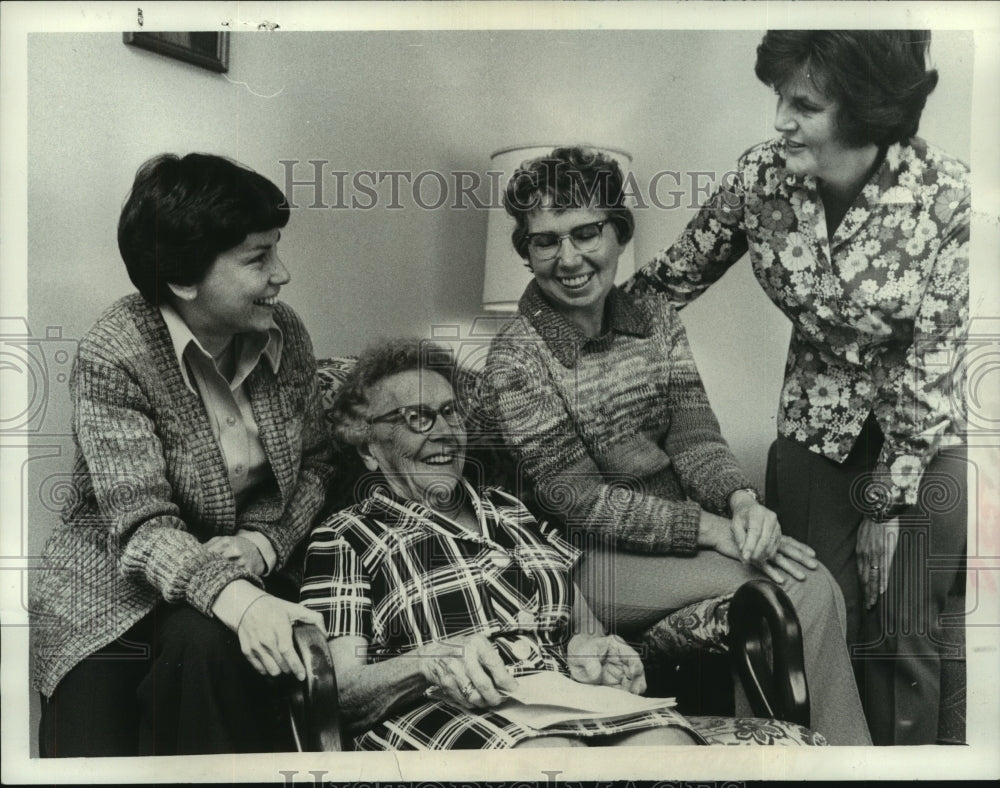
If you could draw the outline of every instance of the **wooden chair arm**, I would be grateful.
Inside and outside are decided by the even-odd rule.
[[[288,694],[290,715],[292,730],[298,750],[311,752],[328,751],[340,751],[344,749],[344,736],[341,727],[336,676],[325,636],[319,628],[312,624],[296,623],[293,628],[293,639],[295,647],[306,669],[306,679],[302,682],[293,681]]]
[[[743,686],[755,715],[793,722],[807,728],[810,724],[810,704],[804,665],[801,628],[792,603],[779,586],[767,580],[755,579],[743,584],[734,594],[729,611],[729,643],[735,670]]]

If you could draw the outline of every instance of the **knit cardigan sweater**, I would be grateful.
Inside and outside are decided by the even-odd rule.
[[[609,293],[606,309],[607,333],[591,340],[551,306],[533,281],[519,302],[519,315],[495,337],[488,355],[483,380],[483,405],[517,460],[519,471],[533,489],[534,503],[543,515],[561,520],[571,529],[638,552],[690,554],[696,551],[701,509],[728,515],[728,498],[735,490],[752,487],[722,437],[689,348],[683,325],[667,301],[656,296],[633,298],[615,288]]]
[[[244,383],[273,477],[238,514],[225,464],[200,397],[186,386],[160,310],[133,294],[113,304],[81,341],[71,376],[75,457],[72,486],[59,526],[48,541],[41,570],[31,590],[33,686],[49,696],[63,676],[83,658],[118,638],[159,602],[186,603],[208,616],[221,589],[240,577],[260,585],[260,578],[207,551],[202,544],[215,535],[230,535],[241,529],[260,531],[272,542],[280,568],[307,532],[322,506],[330,474],[328,434],[323,419],[311,343],[299,318],[283,303],[276,308],[275,321],[283,335],[283,351],[277,375],[268,364],[258,364]]]

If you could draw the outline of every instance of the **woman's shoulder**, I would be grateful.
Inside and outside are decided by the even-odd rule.
[[[906,170],[925,184],[933,183],[937,186],[944,185],[953,188],[961,188],[966,190],[970,189],[970,168],[965,162],[941,148],[919,137],[914,137],[906,143],[891,146],[887,153],[887,160],[893,168],[900,171]]]
[[[149,349],[154,338],[166,332],[159,309],[136,292],[120,298],[105,309],[82,337],[79,344],[80,356],[98,356],[104,358],[131,356]]]
[[[783,166],[784,162],[782,141],[778,138],[773,138],[758,143],[744,150],[737,159],[737,166],[740,171],[753,170],[763,167]]]
[[[486,360],[487,367],[504,366],[520,366],[525,364],[528,357],[539,352],[543,343],[542,339],[529,320],[519,312],[499,330],[491,341]]]

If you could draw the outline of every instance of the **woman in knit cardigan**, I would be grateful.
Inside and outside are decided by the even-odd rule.
[[[519,302],[519,315],[498,334],[491,347],[484,377],[485,405],[533,491],[534,504],[542,515],[564,521],[572,541],[587,548],[580,584],[600,619],[620,632],[645,632],[646,646],[657,647],[659,622],[668,612],[697,600],[728,594],[761,572],[783,585],[798,612],[805,642],[805,662],[812,701],[812,726],[834,744],[870,744],[846,649],[842,598],[830,574],[816,562],[810,548],[782,534],[774,514],[765,508],[722,437],[693,360],[682,325],[670,304],[657,296],[633,298],[614,287],[618,256],[632,235],[633,219],[623,200],[623,176],[617,164],[605,155],[580,148],[559,148],[546,157],[523,163],[508,184],[504,205],[516,222],[513,244],[535,276]],[[746,701],[739,692],[737,715],[748,716]]]
[[[39,752],[47,757],[254,751],[275,749],[267,676],[305,673],[290,641],[293,621],[323,622],[318,614],[267,592],[280,586],[281,571],[320,510],[330,471],[311,344],[301,321],[277,296],[290,277],[276,250],[289,214],[280,190],[264,177],[217,156],[164,154],[140,167],[119,223],[119,249],[138,292],[113,303],[81,341],[71,378],[76,453],[71,495],[45,551],[45,567],[32,591],[33,683],[43,696]]]

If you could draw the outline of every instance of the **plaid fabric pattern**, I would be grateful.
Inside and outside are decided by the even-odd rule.
[[[397,656],[428,642],[461,635],[480,634],[492,637],[508,664],[516,673],[563,668],[557,655],[567,638],[573,595],[568,573],[581,554],[547,524],[538,524],[517,499],[498,489],[485,489],[480,496],[467,487],[484,530],[482,536],[474,535],[419,503],[402,499],[381,485],[362,503],[336,514],[312,532],[306,555],[305,576],[300,595],[302,604],[323,614],[328,638],[349,635],[365,637],[371,644],[371,658],[376,661]]]
[[[564,655],[573,598],[569,572],[581,555],[547,523],[538,523],[514,496],[492,487],[477,494],[467,486],[482,527],[482,535],[474,535],[419,503],[402,499],[381,484],[360,504],[335,514],[313,531],[307,550],[301,603],[323,614],[328,638],[356,635],[368,639],[372,661],[402,655],[423,643],[445,637],[479,633],[492,637],[505,663],[516,676],[545,669],[568,674]],[[357,750],[505,749],[542,734],[489,711],[472,713],[443,701],[429,701],[382,721],[354,740]],[[823,744],[823,738],[797,725],[769,720],[689,720],[667,708],[604,721],[577,721],[547,728],[544,734],[591,738],[657,727],[682,727],[703,743],[748,744]]]

